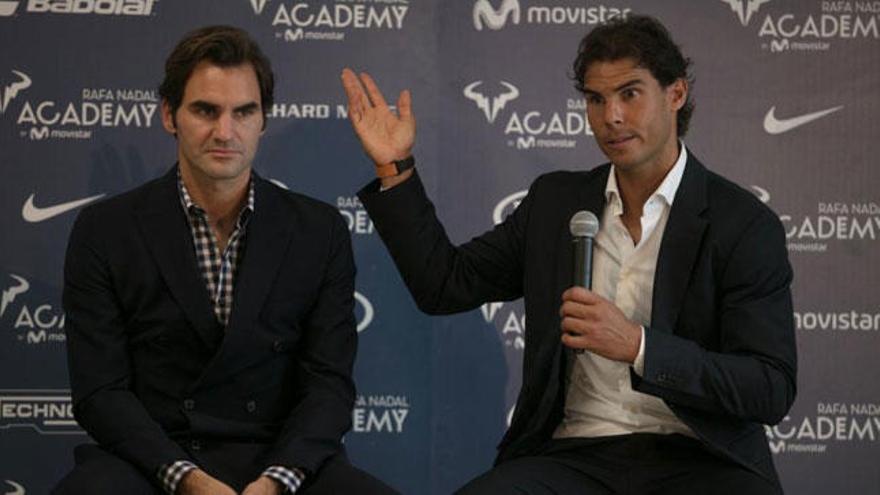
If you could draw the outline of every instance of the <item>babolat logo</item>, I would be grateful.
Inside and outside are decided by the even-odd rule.
[[[510,25],[520,25],[523,20],[525,24],[538,25],[593,25],[606,22],[617,17],[624,17],[632,10],[628,8],[610,7],[602,5],[586,7],[582,6],[556,5],[534,5],[523,8],[518,0],[494,0],[498,7],[493,7],[493,0],[476,0],[473,7],[472,16],[474,28],[481,32],[484,27],[496,31]]]
[[[88,14],[122,16],[153,16],[156,0],[28,0],[24,12],[32,14]],[[1,1],[0,6],[0,16],[12,16],[22,2]]]
[[[374,317],[374,308],[370,301],[362,294],[358,292],[354,292],[354,296],[356,304],[355,312],[357,323],[356,329],[358,333],[362,332],[368,328]]]
[[[31,298],[25,297],[32,286],[29,281],[23,277],[15,274],[10,274],[0,287],[5,287],[0,294],[0,324],[6,328],[10,323],[18,341],[28,345],[35,345],[51,343],[62,343],[66,341],[66,335],[64,331],[65,317],[63,311],[50,304],[41,304],[37,305],[29,304]]]
[[[20,1],[0,1],[0,17],[5,17],[12,16],[16,11],[19,5]]]
[[[0,390],[0,430],[14,428],[31,428],[42,434],[84,434],[74,418],[72,403],[69,390],[49,390],[43,389],[29,390],[15,389],[13,390]]]
[[[347,35],[354,30],[366,31],[373,30],[402,30],[409,8],[409,0],[359,0],[355,2],[348,0],[339,0],[328,4],[314,4],[304,1],[281,1],[275,9],[271,24],[272,28],[276,29],[275,38],[287,42],[314,41],[344,41]],[[252,0],[252,4],[255,14],[260,15],[266,6],[264,1]]]
[[[809,7],[804,8],[805,2],[798,2],[799,11],[793,12],[771,7],[758,24],[757,36],[761,40],[760,49],[773,53],[796,52],[824,52],[830,50],[833,43],[862,39],[880,39],[880,3],[875,0],[840,0],[814,2],[815,7],[808,13]],[[753,17],[757,18],[759,8],[771,0],[720,0],[730,6],[739,18],[743,26],[749,26]]]
[[[20,137],[32,140],[61,139],[74,139],[78,140],[94,138],[94,129],[125,128],[151,128],[157,113],[159,99],[154,89],[125,89],[85,88],[81,90],[79,101],[61,101],[53,99],[23,101],[16,120]]]
[[[837,447],[849,444],[876,444],[880,439],[880,403],[819,402],[816,407],[816,413],[797,417],[787,416],[777,425],[770,427],[764,426],[771,450],[775,454],[808,454],[812,455],[823,454]]]
[[[352,413],[352,431],[356,433],[382,433],[399,434],[403,432],[410,407],[407,395],[358,395],[355,402],[355,406]]]
[[[357,196],[339,196],[337,199],[337,207],[339,212],[345,219],[352,234],[359,235],[370,235],[374,233],[374,225],[363,205]]]
[[[562,148],[567,149],[575,148],[580,137],[593,135],[585,116],[586,106],[582,99],[567,99],[564,111],[554,110],[550,111],[526,108],[523,102],[521,90],[512,82],[501,80],[494,84],[478,80],[465,85],[461,94],[473,103],[491,126],[504,121],[503,133],[507,138],[507,145],[521,150]]]

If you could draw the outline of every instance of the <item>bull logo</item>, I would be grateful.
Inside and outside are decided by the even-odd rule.
[[[490,98],[476,90],[482,83],[482,81],[476,81],[466,86],[463,92],[464,96],[475,102],[478,108],[482,110],[489,123],[493,123],[500,111],[505,107],[507,103],[519,97],[519,90],[512,84],[501,80],[501,85],[507,88],[505,92]]]
[[[759,10],[760,6],[771,1],[769,0],[720,0],[724,3],[728,4],[733,11],[737,14],[743,26],[747,26],[749,23],[753,15]]]

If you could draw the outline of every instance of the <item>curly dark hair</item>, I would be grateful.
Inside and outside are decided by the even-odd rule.
[[[604,61],[614,61],[629,58],[634,59],[639,66],[648,70],[662,87],[666,88],[677,80],[684,79],[691,86],[694,82],[694,77],[688,72],[693,62],[684,56],[666,28],[655,18],[642,15],[631,15],[626,17],[617,17],[608,22],[593,29],[581,40],[576,58],[573,64],[573,76],[576,90],[583,93],[587,69],[595,62]],[[677,113],[677,135],[682,138],[686,133],[694,108],[690,90],[686,102]]]
[[[220,25],[204,27],[190,32],[174,47],[165,64],[165,77],[159,88],[159,96],[169,104],[173,116],[182,102],[185,86],[195,67],[201,62],[206,60],[215,65],[222,67],[229,67],[250,63],[255,72],[260,90],[261,106],[264,115],[263,129],[266,125],[265,114],[270,111],[274,100],[274,77],[270,62],[253,39],[244,30],[231,26]]]

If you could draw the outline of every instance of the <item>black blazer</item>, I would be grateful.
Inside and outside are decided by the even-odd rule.
[[[790,287],[792,273],[787,257],[783,227],[777,217],[752,194],[704,168],[691,154],[664,232],[656,268],[651,326],[646,331],[644,377],[631,373],[633,389],[662,398],[672,410],[708,447],[778,483],[762,424],[775,424],[785,416],[795,398],[796,353]],[[359,194],[420,309],[433,315],[463,311],[487,302],[524,297],[527,327],[521,388],[512,422],[500,445],[497,462],[534,453],[549,439],[562,417],[571,353],[560,344],[560,296],[571,284],[572,251],[568,221],[577,210],[588,209],[601,218],[605,200],[604,192],[610,164],[585,172],[556,172],[538,177],[515,212],[494,229],[458,247],[451,245],[417,176],[381,194],[375,181]]]
[[[76,419],[102,447],[134,464],[153,480],[159,466],[180,459],[200,460],[193,443],[201,440],[266,443],[261,466],[281,465],[315,472],[328,457],[341,452],[341,436],[349,429],[355,392],[351,375],[356,346],[353,293],[355,271],[348,228],[333,207],[282,189],[255,176],[255,210],[248,223],[243,257],[236,280],[232,311],[225,331],[216,321],[202,275],[197,267],[191,234],[178,196],[176,166],[163,177],[81,211],[70,236],[65,267],[64,301],[71,385]]]

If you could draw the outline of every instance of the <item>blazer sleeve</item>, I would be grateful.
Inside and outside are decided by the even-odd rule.
[[[63,299],[66,321],[68,362],[74,412],[77,421],[102,447],[135,465],[153,481],[160,466],[176,460],[190,459],[184,450],[170,439],[132,391],[132,367],[129,356],[127,334],[106,256],[108,247],[103,235],[110,227],[102,224],[91,208],[79,214],[71,233],[65,259]]]
[[[366,186],[358,194],[394,261],[419,309],[428,314],[447,314],[470,310],[488,301],[512,300],[521,297],[523,292],[523,261],[526,247],[525,235],[531,203],[531,192],[508,218],[493,229],[459,246],[453,245],[436,215],[435,208],[428,198],[419,176],[415,172],[410,179],[385,192],[379,192],[378,180]]]
[[[710,351],[693,341],[659,329],[648,329],[645,333],[645,364],[642,378],[632,373],[634,389],[663,398],[670,404],[766,424],[775,424],[782,420],[794,401],[796,393],[796,350],[791,293],[792,270],[788,261],[783,227],[769,209],[762,209],[739,237],[717,279],[719,304],[716,329],[700,329],[696,331],[717,332],[718,351]],[[680,320],[679,325],[689,324]]]
[[[355,268],[349,231],[342,217],[335,210],[329,232],[328,251],[323,278],[315,303],[305,320],[302,350],[295,355],[297,371],[296,392],[302,395],[290,413],[272,450],[265,459],[266,466],[276,465],[301,469],[309,473],[315,473],[325,460],[341,451],[341,438],[350,429],[355,390],[352,373],[357,346],[357,336],[354,312]]]

